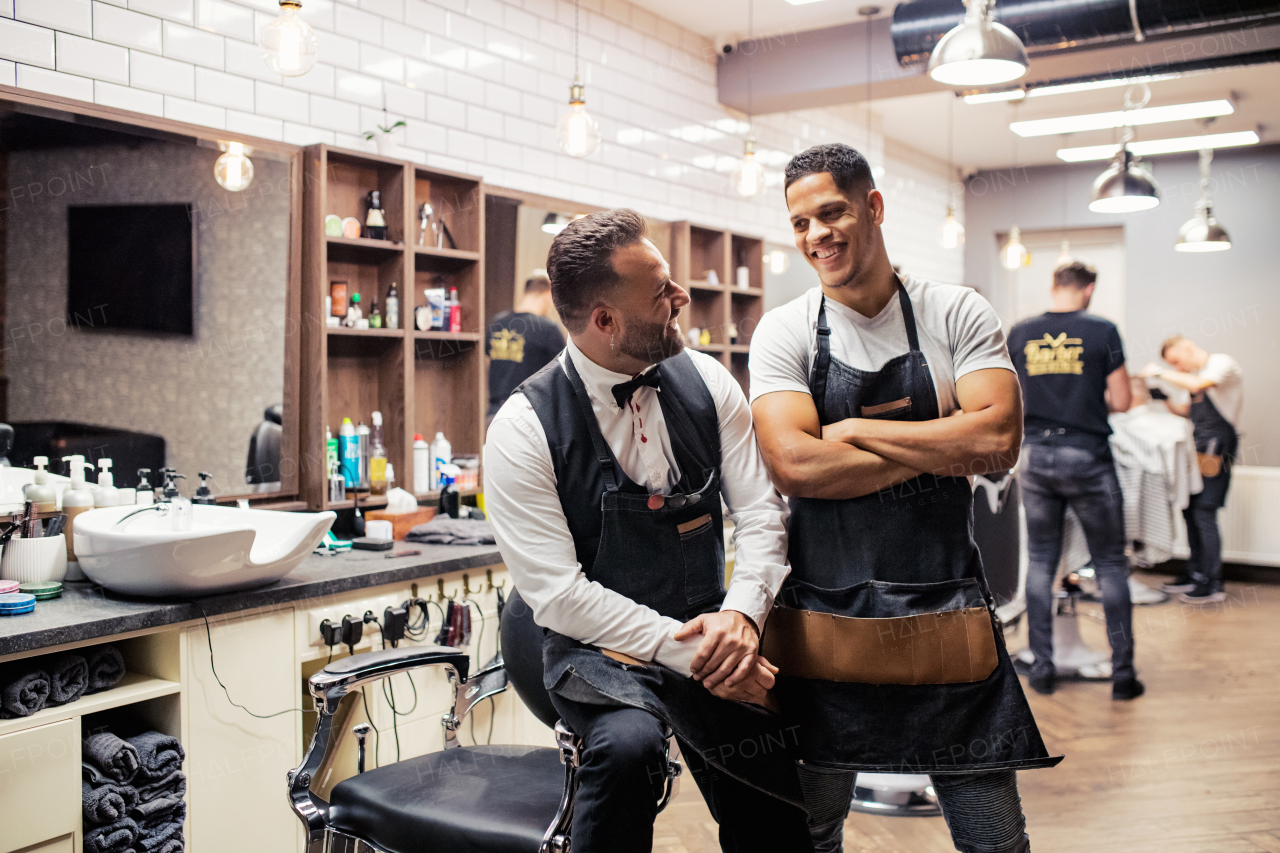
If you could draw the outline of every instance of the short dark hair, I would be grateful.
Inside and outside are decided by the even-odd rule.
[[[870,165],[865,156],[851,147],[840,143],[829,143],[814,146],[792,158],[785,169],[784,194],[794,182],[811,174],[830,173],[839,191],[849,196],[860,188],[875,189],[875,184]]]
[[[546,273],[542,271],[534,271],[525,282],[524,293],[529,294],[536,294],[545,292],[550,289],[550,281]]]
[[[594,213],[572,221],[554,238],[548,255],[547,268],[554,305],[569,332],[579,333],[585,328],[592,311],[612,288],[621,282],[612,261],[614,251],[634,244],[645,238],[647,231],[645,219],[634,210],[622,208]]]
[[[1068,261],[1057,267],[1054,272],[1053,279],[1055,287],[1071,287],[1077,289],[1083,289],[1095,283],[1097,278],[1097,272],[1093,266],[1080,261]]]

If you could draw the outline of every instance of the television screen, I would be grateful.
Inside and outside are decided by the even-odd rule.
[[[68,321],[81,330],[136,331],[193,336],[194,308],[194,221],[191,203],[144,205],[74,206],[68,207]]]

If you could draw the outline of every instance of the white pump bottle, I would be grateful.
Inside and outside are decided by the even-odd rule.
[[[83,455],[73,455],[62,458],[69,466],[70,486],[63,493],[62,506],[67,518],[64,530],[68,561],[67,580],[86,580],[74,551],[74,523],[77,516],[95,507],[94,494],[86,487],[85,476],[86,467],[92,470],[92,464],[86,462]]]

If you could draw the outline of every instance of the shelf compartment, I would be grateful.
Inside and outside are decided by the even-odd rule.
[[[414,246],[414,250],[417,255],[466,262],[475,262],[480,260],[480,253],[476,251],[430,247],[426,246]]]
[[[763,296],[763,289],[754,287],[744,289],[736,287],[726,289],[735,297],[750,298],[758,298]]]
[[[95,713],[127,705],[178,693],[181,688],[180,683],[128,671],[116,688],[85,696],[74,702],[59,706],[45,708],[30,716],[12,719],[0,720],[0,736],[40,725]]]
[[[403,164],[396,163],[332,149],[328,149],[325,188],[325,209],[321,211],[321,217],[332,214],[345,218],[354,217],[364,224],[367,210],[367,194],[373,190],[379,190],[387,226],[387,236],[390,243],[402,243],[404,239],[405,170]],[[385,241],[368,241],[377,244]]]
[[[739,345],[731,348],[730,365],[730,371],[743,390],[744,394],[749,394],[749,360],[747,350]]]
[[[411,432],[421,433],[429,443],[437,432],[443,432],[450,442],[455,455],[480,454],[484,426],[483,415],[487,401],[484,381],[476,381],[483,364],[483,350],[479,340],[415,340],[413,374],[415,407]],[[412,483],[413,472],[406,469],[408,476],[398,474],[402,469],[397,465],[398,478],[403,482]]]
[[[425,201],[431,204],[437,222],[443,222],[456,243],[456,250],[466,253],[479,253],[482,235],[479,225],[481,218],[477,212],[483,210],[483,198],[480,182],[474,179],[420,168],[415,168],[414,175],[412,214],[413,242],[416,248],[435,248],[434,237],[428,229],[424,243],[420,242],[421,232],[419,209]],[[446,238],[440,251],[449,251],[450,245]]]
[[[415,255],[414,285],[411,304],[415,306],[426,306],[425,288],[444,287],[447,298],[450,287],[456,287],[461,308],[462,332],[480,335],[482,320],[481,313],[481,302],[483,295],[483,282],[479,275],[480,265],[472,263],[459,263],[456,259],[444,258],[432,255]],[[415,328],[415,332],[433,330],[419,330]]]
[[[328,256],[332,262],[333,259],[360,262],[377,262],[389,255],[401,255],[405,245],[387,240],[376,240],[365,238],[351,238],[327,236],[326,241]]]
[[[736,272],[739,267],[746,266],[748,270],[748,279],[751,289],[755,290],[762,294],[763,282],[763,240],[734,234],[731,236],[730,251],[733,268],[730,272],[732,288],[736,289],[737,279]]]
[[[383,328],[373,329],[358,329],[339,326],[341,327],[326,327],[326,333],[333,336],[393,338],[402,337],[406,334],[405,329],[387,329]]]
[[[331,292],[331,286],[336,281],[346,281],[348,303],[353,293],[361,293],[361,308],[366,318],[370,315],[375,298],[385,320],[386,299],[392,285],[396,285],[400,305],[399,330],[367,330],[374,331],[398,332],[406,328],[404,264],[404,255],[402,251],[387,253],[381,252],[356,256],[346,253],[349,247],[330,244],[330,257],[327,265],[328,275],[325,293]],[[339,257],[335,257],[334,249],[342,249]],[[362,335],[366,330],[348,330]],[[333,328],[325,327],[332,333]]]
[[[710,330],[712,344],[722,344],[726,342],[725,313],[725,296],[722,290],[691,290],[690,295],[690,303],[681,310],[678,324],[687,333],[691,327]]]
[[[389,462],[394,465],[398,480],[402,483],[407,466],[405,462],[404,433],[405,391],[404,387],[405,351],[402,337],[351,335],[337,335],[327,338],[327,407],[324,423],[337,438],[343,417],[371,425],[371,412],[377,410],[383,414],[383,440]],[[326,500],[324,509],[340,504],[329,504]]]
[[[691,280],[707,280],[707,271],[714,270],[722,285],[728,282],[730,270],[726,269],[726,232],[691,225],[689,229],[689,274]]]

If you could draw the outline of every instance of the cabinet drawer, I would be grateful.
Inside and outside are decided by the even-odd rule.
[[[80,780],[81,774],[80,719],[75,718],[13,733],[0,737],[0,839],[0,853],[9,853],[43,842],[37,849],[61,850],[52,840],[79,830],[82,794]]]

